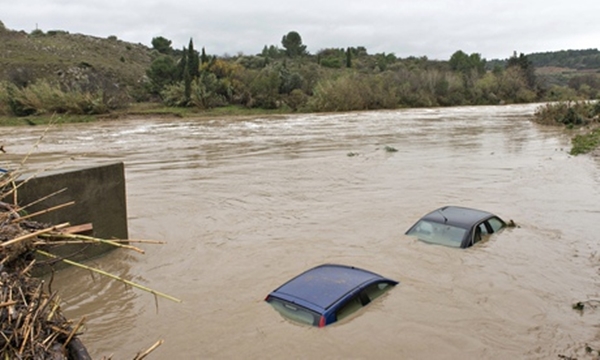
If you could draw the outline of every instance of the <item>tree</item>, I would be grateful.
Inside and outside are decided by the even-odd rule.
[[[189,74],[192,80],[198,78],[200,73],[200,60],[198,52],[194,50],[193,41],[194,40],[190,39],[188,48],[187,61],[188,68]]]
[[[181,58],[177,64],[177,79],[178,81],[182,81],[184,79],[186,70],[188,64],[187,55],[188,54],[187,50],[184,46],[183,49],[181,53]]]
[[[201,64],[204,64],[208,62],[208,56],[206,54],[205,49],[206,48],[202,47],[201,58]]]
[[[464,74],[467,74],[474,70],[478,71],[476,72],[481,75],[485,73],[485,59],[482,59],[480,54],[476,53],[472,53],[471,55],[468,55],[461,50],[457,50],[451,57],[449,61],[449,64],[452,70],[460,72]]]
[[[192,80],[191,72],[189,69],[188,65],[186,64],[184,72],[184,80],[183,78],[184,84],[184,104],[187,106],[189,104],[191,96],[191,92]]]
[[[159,94],[165,86],[169,85],[175,82],[177,78],[177,67],[173,58],[167,55],[161,55],[152,62],[149,69],[145,72],[150,80],[150,86],[149,91],[154,94]]]
[[[352,66],[352,56],[350,47],[348,47],[346,51],[346,66],[347,68],[351,68]]]
[[[307,54],[306,45],[303,45],[301,37],[298,33],[294,31],[290,31],[288,34],[283,36],[282,40],[282,44],[285,50],[286,55],[289,57],[293,57],[302,56]]]
[[[527,85],[530,89],[534,88],[536,84],[535,69],[533,63],[529,60],[527,56],[522,53],[521,52],[518,58],[515,51],[513,56],[508,59],[506,67],[507,69],[512,68],[518,68],[525,79]]]
[[[161,36],[157,37],[152,38],[152,45],[154,49],[163,54],[170,54],[172,51],[171,44],[172,44],[171,40],[169,40]]]

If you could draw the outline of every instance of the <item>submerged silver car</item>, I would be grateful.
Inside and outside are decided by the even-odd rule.
[[[470,208],[455,206],[446,206],[435,210],[425,215],[406,232],[407,235],[414,236],[423,241],[429,243],[461,248],[468,248],[481,240],[483,236],[499,232],[508,225],[499,217],[491,213],[484,211]]]

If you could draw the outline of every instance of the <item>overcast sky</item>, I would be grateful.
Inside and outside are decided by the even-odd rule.
[[[37,28],[44,31],[59,30],[101,37],[116,36],[122,40],[151,46],[152,38],[161,36],[171,40],[174,48],[183,48],[192,37],[196,50],[205,47],[207,53],[215,55],[258,54],[266,44],[281,47],[281,38],[290,31],[297,31],[311,54],[330,47],[364,46],[369,53],[394,53],[397,57],[426,56],[431,59],[448,60],[455,51],[461,50],[469,54],[476,53],[487,59],[506,59],[515,51],[525,54],[558,50],[600,48],[600,0],[394,0],[299,0],[295,1],[255,0],[170,0],[0,0],[0,19],[8,29],[29,32]]]

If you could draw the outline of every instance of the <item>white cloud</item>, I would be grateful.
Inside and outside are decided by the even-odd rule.
[[[507,58],[514,51],[526,53],[567,49],[599,48],[600,24],[597,20],[600,4],[597,0],[573,0],[569,2],[498,0],[440,0],[402,1],[382,0],[375,2],[348,0],[321,1],[312,0],[290,3],[272,0],[238,1],[180,1],[172,3],[166,1],[66,0],[0,0],[0,19],[8,29],[30,31],[38,27],[43,30],[60,30],[103,37],[114,35],[123,40],[150,45],[152,37],[162,36],[173,41],[174,48],[186,46],[192,37],[197,48],[204,46],[210,54],[258,54],[266,44],[281,46],[281,37],[292,30],[299,32],[311,53],[329,47],[365,46],[370,53],[395,53],[398,57],[426,56],[432,59],[447,59],[457,50],[480,53],[485,58]]]

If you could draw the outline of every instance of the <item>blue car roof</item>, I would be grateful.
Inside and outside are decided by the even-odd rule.
[[[318,312],[322,313],[348,294],[358,289],[362,289],[370,284],[385,281],[396,285],[397,281],[386,278],[372,272],[354,267],[344,265],[330,264],[324,264],[308,270],[290,280],[272,292],[269,296],[277,297],[297,304]]]
[[[481,221],[494,216],[494,214],[484,211],[470,208],[455,206],[445,206],[429,213],[422,217],[421,220],[426,220],[444,224],[444,223],[466,229],[470,229],[475,224]]]

